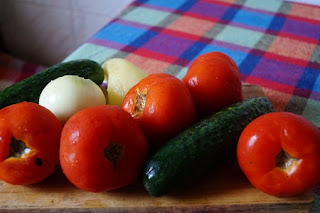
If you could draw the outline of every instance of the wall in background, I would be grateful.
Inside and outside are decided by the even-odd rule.
[[[35,0],[0,0],[0,31],[4,48],[10,53],[20,58],[44,65],[48,66],[60,62],[68,55],[113,18],[119,14],[132,0]]]

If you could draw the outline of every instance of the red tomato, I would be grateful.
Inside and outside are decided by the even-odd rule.
[[[56,117],[47,109],[35,103],[24,102],[11,105],[0,110],[0,179],[1,179],[11,184],[20,185],[25,185],[39,182],[52,174],[59,167],[59,151],[60,135],[62,130],[62,126]]]
[[[196,117],[195,107],[190,93],[185,85],[177,78],[168,74],[162,73],[160,74],[152,74],[142,80],[130,89],[124,99],[122,108],[131,114],[134,118],[138,120],[144,131],[152,147],[159,147],[169,138],[173,136],[194,122]]]
[[[187,86],[191,93],[194,100],[198,115],[205,116],[217,111],[229,105],[242,100],[242,92],[241,75],[235,62],[228,56],[220,52],[210,52],[197,57],[191,64],[185,76],[182,80]]]
[[[261,116],[249,124],[244,130],[240,137],[237,149],[237,156],[240,167],[251,183],[257,188],[268,194],[278,196],[289,196],[299,194],[309,190],[320,182],[320,131],[310,122],[301,116],[290,113],[280,112],[276,112]]]
[[[107,191],[125,186],[134,182],[140,174],[148,153],[148,143],[137,121],[126,112],[117,106],[106,105],[104,106],[98,106],[85,109],[77,113],[68,120],[63,129],[61,138],[60,159],[62,169],[67,178],[76,186],[81,189],[88,191],[96,192]]]

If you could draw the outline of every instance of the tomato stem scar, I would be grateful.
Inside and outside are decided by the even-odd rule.
[[[293,166],[299,159],[293,157],[288,153],[283,150],[282,150],[277,154],[276,158],[276,162],[275,160],[276,167],[278,167],[284,170],[286,170]]]
[[[120,144],[119,144],[112,142],[107,148],[106,147],[104,151],[104,155],[113,165],[113,167],[116,172],[117,169],[117,162],[122,156],[123,150],[123,146]]]
[[[146,101],[147,91],[145,92],[141,92],[138,90],[136,90],[137,96],[135,100],[135,106],[134,111],[132,115],[134,117],[143,111],[143,110],[145,106]]]
[[[17,140],[16,138],[12,137],[11,140],[10,146],[9,153],[7,157],[8,158],[12,157],[16,158],[20,158],[29,153],[32,149],[30,147],[26,146],[25,142],[21,140]]]

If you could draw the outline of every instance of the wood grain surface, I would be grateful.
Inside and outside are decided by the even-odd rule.
[[[311,192],[299,196],[284,198],[280,198],[268,195],[254,188],[247,180],[238,166],[236,158],[213,171],[204,178],[185,188],[180,188],[165,196],[159,197],[153,197],[148,194],[140,182],[121,189],[102,193],[94,193],[82,191],[71,184],[60,171],[59,171],[41,183],[30,186],[12,186],[0,180],[0,213],[11,212],[15,213],[18,212],[51,212],[55,213],[66,212],[168,212],[252,212],[309,212],[312,207],[314,199]],[[244,85],[244,89],[245,97],[259,96],[263,96],[263,91],[259,87],[248,85]]]

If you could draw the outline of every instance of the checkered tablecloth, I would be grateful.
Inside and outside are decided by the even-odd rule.
[[[0,91],[11,85],[28,77],[38,72],[42,71],[45,67],[29,62],[19,59],[0,51]]]
[[[274,0],[263,1],[257,0],[221,0],[217,1],[209,0],[136,0],[118,17],[108,24],[74,52],[66,60],[81,58],[88,58],[101,63],[105,60],[114,57],[126,58],[150,73],[167,72],[180,78],[184,76],[191,61],[201,54],[212,51],[221,51],[232,57],[240,68],[243,82],[261,85],[266,95],[273,103],[276,111],[290,111],[302,115],[312,121],[316,125],[320,127],[320,7]]]

